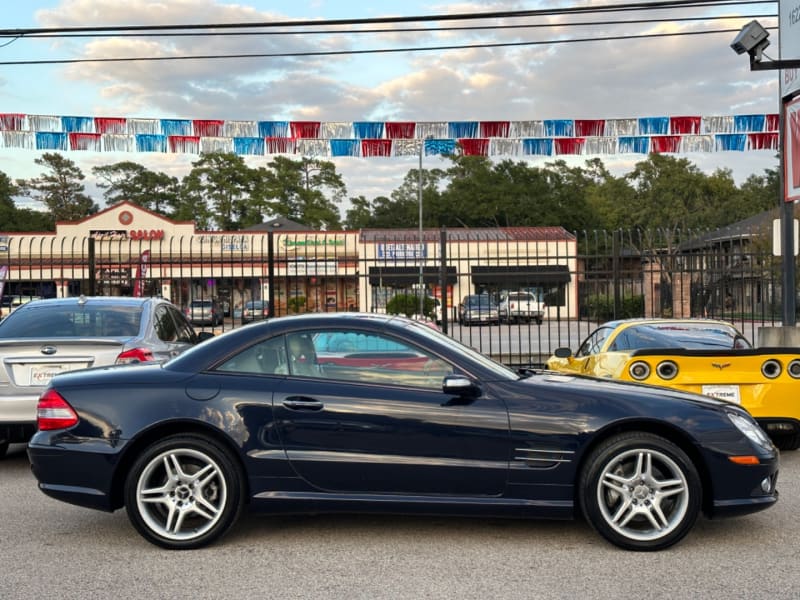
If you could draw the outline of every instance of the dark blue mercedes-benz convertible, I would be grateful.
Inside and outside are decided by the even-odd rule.
[[[245,505],[272,512],[368,511],[548,518],[584,517],[607,540],[629,550],[658,550],[674,544],[688,533],[700,513],[713,517],[745,514],[772,506],[777,501],[778,452],[745,409],[712,398],[641,385],[534,371],[514,372],[425,325],[400,317],[346,313],[278,318],[241,327],[201,344],[165,364],[99,368],[57,375],[38,401],[38,430],[27,449],[42,492],[70,503],[103,510],[126,508],[132,524],[148,540],[165,548],[194,549],[216,540],[233,525]]]

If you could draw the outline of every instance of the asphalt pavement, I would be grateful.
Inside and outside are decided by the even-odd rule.
[[[676,547],[657,553],[624,552],[606,543],[583,522],[562,522],[363,515],[277,517],[247,514],[221,542],[203,550],[180,552],[161,550],[144,541],[130,526],[124,511],[109,514],[67,505],[44,496],[37,488],[22,446],[15,446],[0,466],[0,596],[5,599],[223,599],[317,598],[324,599],[603,599],[796,599],[800,585],[800,452],[784,453],[779,481],[780,499],[775,507],[757,514],[721,521],[700,520],[694,530]]]

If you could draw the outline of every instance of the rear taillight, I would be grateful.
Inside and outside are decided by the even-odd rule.
[[[670,360],[666,360],[658,364],[656,368],[656,371],[659,376],[660,377],[665,380],[672,380],[677,376],[678,372],[678,367],[676,362]]]
[[[629,373],[634,380],[641,381],[648,378],[650,374],[651,370],[649,364],[643,361],[636,361],[630,365],[629,369]]]
[[[768,359],[763,363],[761,367],[761,371],[764,376],[769,379],[774,379],[778,377],[781,373],[782,369],[782,365],[778,360],[774,359]]]
[[[115,364],[127,364],[153,361],[154,359],[150,350],[145,348],[134,348],[121,353],[116,359]]]
[[[37,406],[37,426],[40,431],[50,430],[65,429],[73,426],[78,423],[78,417],[74,410],[58,392],[52,389],[47,389],[40,397]]]

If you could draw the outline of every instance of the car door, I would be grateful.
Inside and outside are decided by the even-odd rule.
[[[351,351],[318,357],[313,342],[315,337],[329,335],[329,331],[306,331],[286,335],[289,374],[273,395],[274,412],[280,438],[292,467],[299,476],[321,491],[360,493],[436,494],[461,496],[502,494],[506,486],[510,442],[507,410],[501,399],[484,396],[468,400],[450,397],[442,392],[442,377],[458,371],[457,367],[433,354],[389,336],[359,333],[363,343]]]

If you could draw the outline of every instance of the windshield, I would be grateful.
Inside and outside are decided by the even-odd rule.
[[[752,347],[750,343],[732,326],[719,323],[687,322],[676,322],[638,325],[627,328],[619,334],[610,347],[609,351],[620,351],[657,348],[707,349],[743,349]]]
[[[26,306],[15,311],[0,323],[0,337],[7,338],[89,337],[133,337],[139,334],[142,311],[138,306],[84,306],[77,304],[70,306],[48,306],[44,304],[36,307]]]
[[[495,303],[487,296],[471,296],[467,298],[466,305],[472,308],[490,308],[495,306]]]
[[[448,345],[449,349],[469,360],[480,364],[480,366],[492,372],[498,380],[516,380],[520,379],[519,373],[499,363],[454,339],[432,328],[420,323],[412,321],[406,327],[413,328],[416,333]]]

